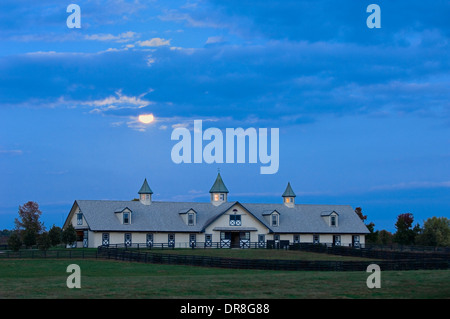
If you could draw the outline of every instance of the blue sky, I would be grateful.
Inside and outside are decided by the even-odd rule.
[[[281,195],[289,181],[297,195],[296,203],[315,204],[347,204],[361,208],[378,229],[393,231],[397,214],[411,212],[420,224],[430,216],[450,216],[450,44],[450,3],[446,1],[294,1],[38,1],[2,0],[0,7],[0,228],[11,228],[19,206],[30,200],[40,203],[45,226],[61,225],[75,199],[133,199],[146,176],[154,193],[154,200],[207,201],[218,167],[230,192],[229,201],[281,203]],[[174,164],[170,155],[175,142],[170,139],[175,127],[192,127],[194,120],[203,120],[204,127],[231,128],[280,128],[279,171],[274,175],[260,175],[260,164],[195,164]],[[368,29],[366,7],[373,2],[381,7],[381,29]],[[68,29],[66,8],[72,2],[81,7],[81,29]],[[138,121],[139,114],[154,114],[155,121],[146,125]]]

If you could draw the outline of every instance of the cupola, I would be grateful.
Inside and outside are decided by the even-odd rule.
[[[218,173],[217,177],[214,183],[209,192],[210,192],[211,196],[211,203],[216,206],[217,206],[223,203],[223,202],[227,202],[227,195],[229,192],[224,183],[221,177],[220,173]]]
[[[141,188],[138,193],[139,195],[139,200],[142,204],[146,205],[150,205],[151,203],[151,196],[153,193],[148,184],[147,180],[145,179],[143,184]]]
[[[288,182],[288,184],[282,196],[283,198],[283,202],[287,207],[292,208],[295,206],[295,198],[296,196],[291,187],[290,182]]]

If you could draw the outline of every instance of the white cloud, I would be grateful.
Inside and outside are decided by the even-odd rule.
[[[450,181],[435,182],[423,181],[419,182],[415,181],[411,182],[403,182],[395,184],[389,185],[384,185],[372,187],[372,190],[398,190],[413,189],[434,188],[450,188]]]
[[[115,92],[117,96],[110,96],[103,99],[84,102],[80,104],[91,106],[95,108],[90,112],[95,113],[102,113],[107,111],[123,109],[136,109],[143,108],[153,103],[153,102],[143,99],[146,94],[152,91],[152,90],[146,92],[138,96],[129,96],[123,95],[121,89]]]
[[[85,39],[89,40],[104,41],[112,41],[121,43],[130,41],[136,38],[138,35],[137,33],[130,31],[126,32],[124,32],[118,35],[106,34],[99,34],[87,35],[86,34]]]
[[[215,36],[211,37],[207,37],[209,38],[207,39],[206,44],[210,44],[221,43],[225,42],[225,39],[221,36]]]
[[[142,47],[153,47],[166,46],[170,45],[170,39],[168,40],[161,38],[160,38],[156,37],[158,38],[153,38],[149,40],[143,41],[138,41],[137,44]]]
[[[0,154],[11,155],[22,155],[23,153],[23,151],[21,150],[0,150]]]
[[[146,62],[147,66],[150,66],[148,67],[152,66],[152,64],[156,62],[156,61],[150,54],[149,56],[147,56]]]

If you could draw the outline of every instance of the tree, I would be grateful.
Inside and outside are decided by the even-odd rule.
[[[406,213],[398,215],[396,224],[395,225],[397,231],[394,235],[394,242],[398,243],[402,245],[409,245],[414,244],[416,235],[420,230],[420,226],[417,224],[413,229],[411,228],[414,221],[414,216],[410,213]]]
[[[72,245],[76,240],[76,231],[72,224],[70,223],[62,232],[62,241],[66,246],[68,245]]]
[[[18,215],[20,219],[16,218],[14,222],[16,227],[16,230],[21,233],[23,242],[27,247],[31,247],[32,245],[36,244],[36,239],[38,234],[45,230],[44,224],[38,220],[43,213],[39,210],[39,206],[36,202],[30,201],[19,207]]]
[[[21,232],[21,234],[22,240],[24,245],[28,248],[30,248],[34,245],[36,244],[37,237],[37,233],[31,229],[26,229]]]
[[[51,247],[51,241],[48,232],[44,232],[38,236],[37,240],[38,248],[41,250],[46,250]]]
[[[62,230],[60,227],[53,225],[51,229],[50,229],[48,233],[50,240],[52,246],[55,246],[61,243],[62,237]]]
[[[359,216],[362,221],[365,221],[367,219],[367,215],[363,215],[362,213],[362,209],[361,207],[357,207],[356,209],[355,207],[355,213]]]
[[[22,242],[20,237],[18,233],[17,232],[13,232],[8,239],[7,243],[9,248],[14,251],[18,251],[22,245]]]
[[[423,229],[421,233],[418,237],[418,242],[423,245],[430,246],[450,246],[450,220],[445,217],[432,217],[427,219],[424,223]]]
[[[377,243],[379,234],[379,231],[375,231],[375,224],[372,222],[370,222],[370,223],[366,225],[370,233],[366,235],[365,240],[366,238],[366,243],[370,244],[374,244]]]
[[[377,243],[380,244],[384,245],[388,245],[392,244],[393,238],[393,234],[388,231],[384,230],[380,230],[378,233]]]
[[[371,234],[366,235],[365,240],[366,238],[366,243],[371,244],[373,244],[377,242],[378,235],[378,231],[375,231],[375,224],[372,222],[368,223],[370,224],[365,224],[370,233]],[[363,215],[361,207],[357,207],[356,209],[355,207],[355,212],[358,216],[363,222],[367,220],[367,215]]]

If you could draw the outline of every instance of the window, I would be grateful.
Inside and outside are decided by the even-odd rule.
[[[193,226],[195,223],[194,219],[194,215],[193,213],[189,213],[188,216],[188,224],[189,226]]]
[[[265,241],[265,235],[263,234],[259,234],[258,237],[258,242],[260,243],[264,243]]]
[[[331,226],[335,226],[338,224],[336,223],[337,219],[336,216],[332,215],[330,218],[330,224]]]
[[[130,214],[128,212],[124,212],[123,215],[123,224],[130,224]]]
[[[78,213],[77,216],[77,225],[81,225],[83,224],[82,213]]]
[[[293,242],[296,243],[300,243],[300,235],[298,234],[294,234],[293,237]]]
[[[219,201],[219,194],[214,194],[214,201]]]
[[[274,214],[276,213],[272,214],[272,218],[271,223],[272,226],[278,226],[278,214]]]
[[[220,194],[220,200],[223,201],[224,199],[224,194]]]
[[[241,223],[241,215],[230,215],[229,225],[232,226],[239,226],[243,225]]]

